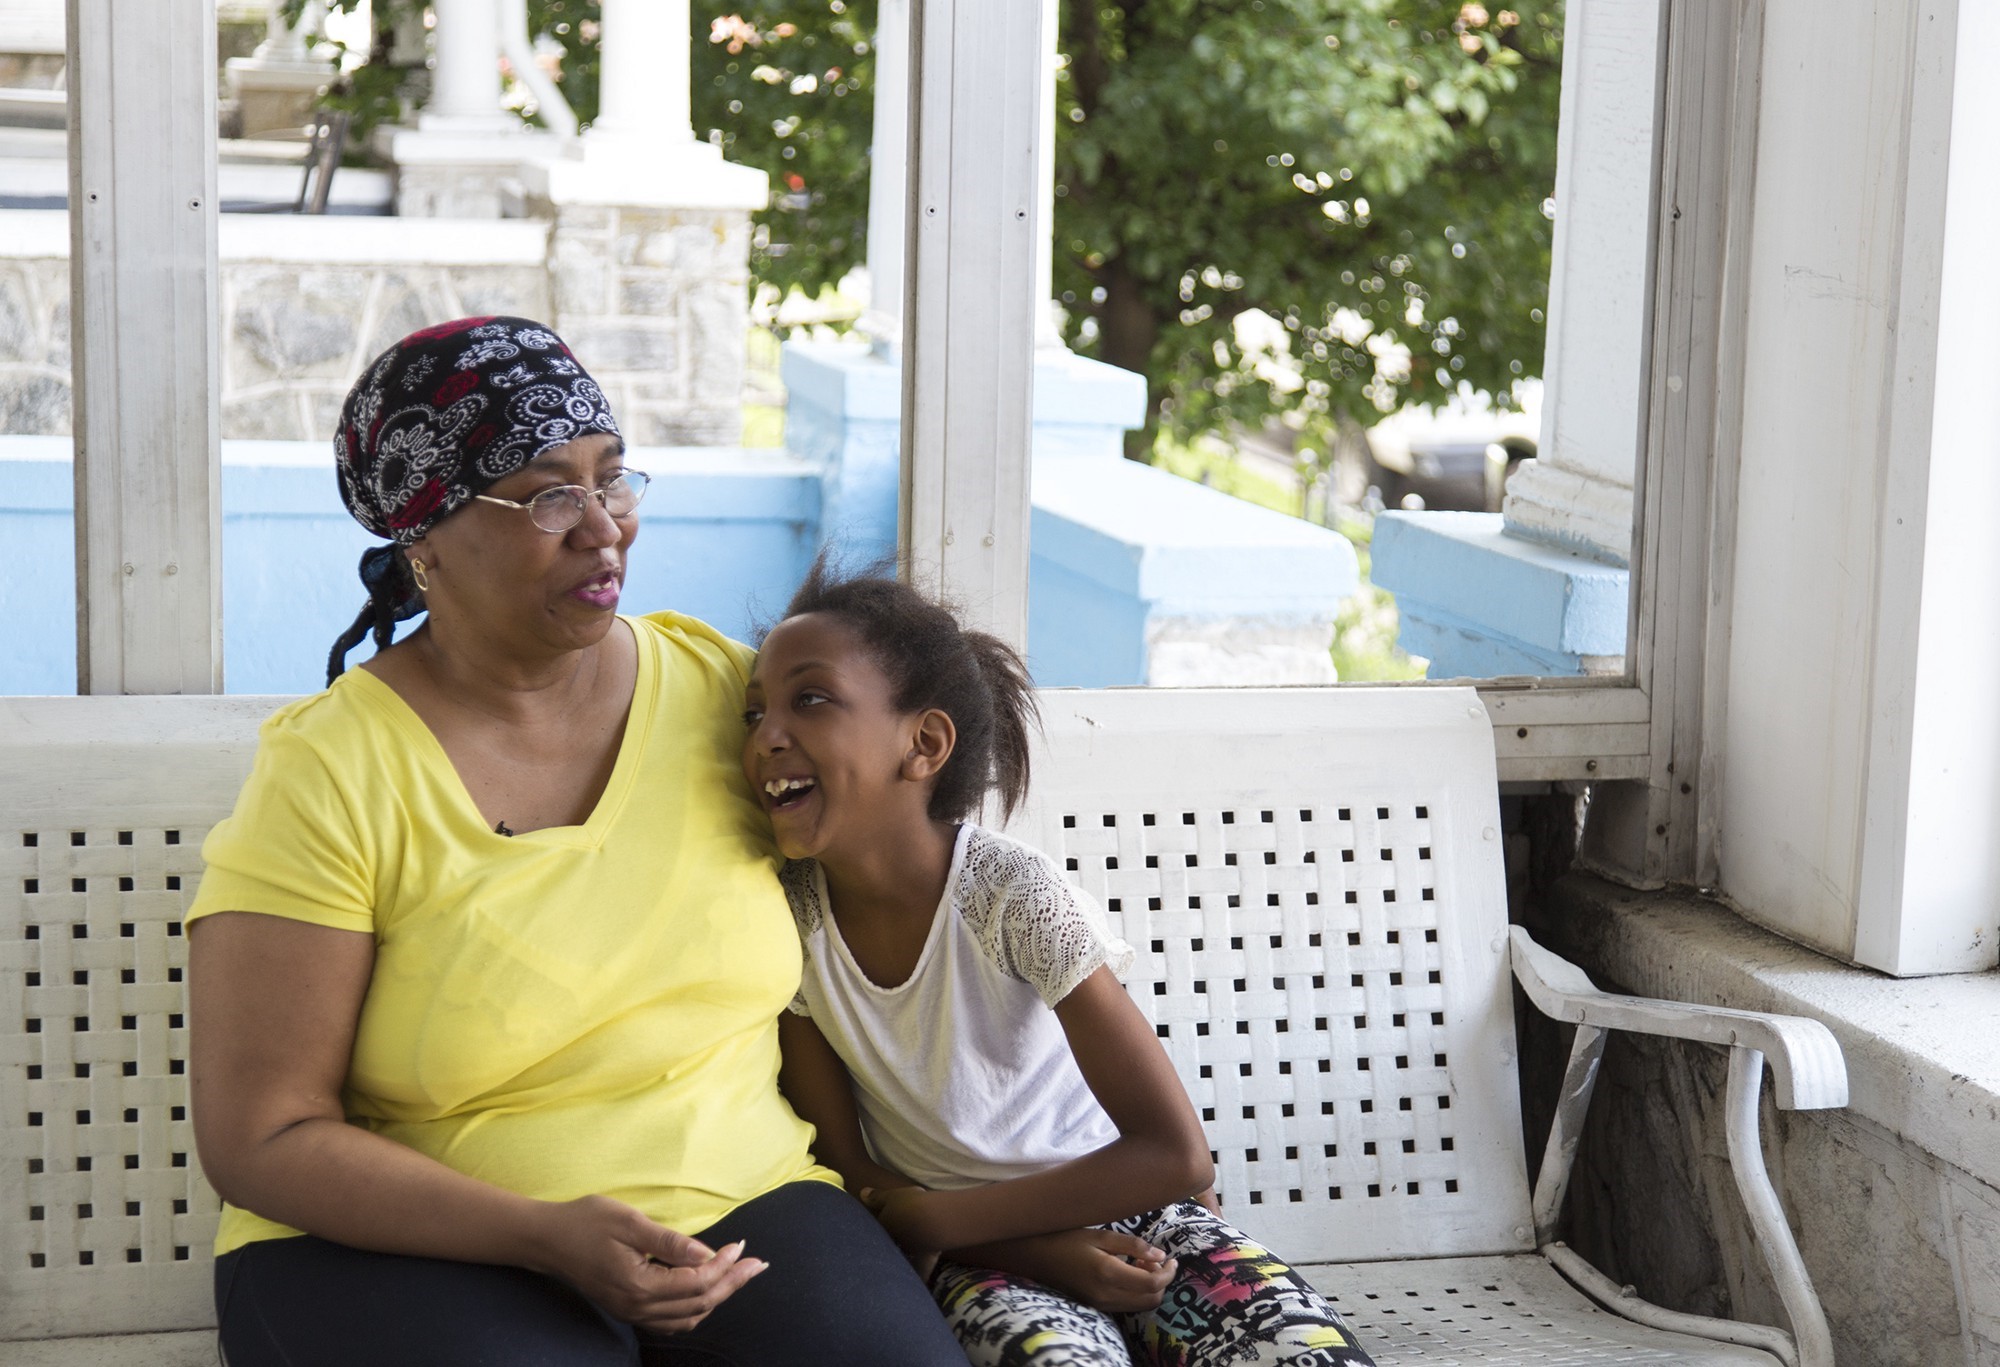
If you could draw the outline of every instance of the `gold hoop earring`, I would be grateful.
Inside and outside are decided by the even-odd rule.
[[[412,557],[408,560],[412,577],[419,592],[429,593],[431,587],[427,578],[425,566],[421,560]]]

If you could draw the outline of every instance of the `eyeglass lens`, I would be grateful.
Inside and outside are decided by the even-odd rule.
[[[648,483],[648,477],[641,471],[625,471],[598,490],[586,490],[580,486],[570,485],[546,490],[529,500],[527,506],[531,519],[537,527],[550,532],[566,532],[582,519],[588,497],[599,497],[612,517],[622,517],[633,511],[641,500]]]

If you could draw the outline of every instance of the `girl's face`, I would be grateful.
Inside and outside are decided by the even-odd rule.
[[[892,684],[851,627],[827,614],[806,614],[785,620],[768,634],[746,691],[744,773],[771,819],[779,851],[792,859],[858,852],[865,842],[899,831],[906,820],[923,820],[930,784],[912,780],[909,763],[916,752],[922,714],[902,714],[895,709]]]

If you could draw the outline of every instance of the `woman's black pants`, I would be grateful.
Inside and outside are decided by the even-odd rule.
[[[659,1367],[958,1367],[966,1361],[921,1281],[870,1213],[830,1184],[802,1180],[747,1203],[695,1237],[714,1249],[739,1239],[769,1266],[684,1335],[654,1335],[613,1319],[566,1284],[523,1269],[366,1252],[309,1236],[260,1241],[227,1253],[216,1262],[216,1294],[222,1346],[228,1367]]]

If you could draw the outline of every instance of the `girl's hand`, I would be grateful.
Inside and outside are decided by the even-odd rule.
[[[1163,1251],[1131,1235],[1093,1228],[1083,1228],[1010,1242],[1010,1270],[1019,1271],[1076,1300],[1109,1313],[1141,1312],[1158,1306],[1178,1267]]]
[[[744,1257],[741,1242],[713,1251],[692,1238],[661,1226],[627,1205],[600,1195],[545,1207],[539,1241],[543,1251],[534,1269],[565,1280],[617,1319],[661,1332],[687,1331],[767,1266],[760,1259]]]
[[[863,1188],[857,1197],[873,1213],[909,1259],[919,1275],[927,1282],[935,1268],[940,1252],[940,1241],[927,1222],[926,1198],[932,1194],[917,1185],[885,1189]]]

